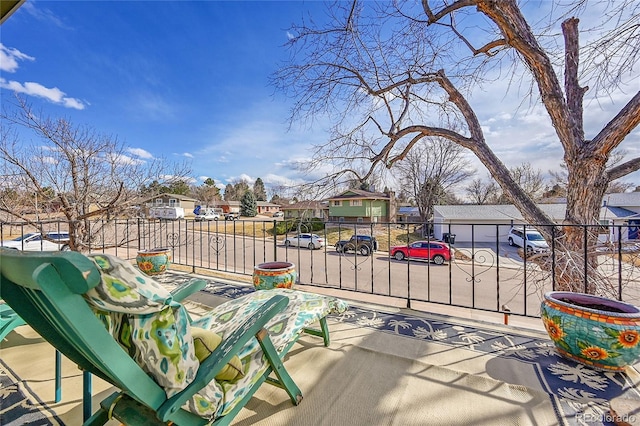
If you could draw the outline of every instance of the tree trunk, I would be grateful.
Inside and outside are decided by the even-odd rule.
[[[569,182],[567,196],[567,206],[562,231],[555,242],[560,256],[556,257],[555,273],[556,277],[556,289],[563,291],[578,291],[593,294],[604,294],[607,290],[601,287],[605,282],[598,278],[596,245],[598,241],[598,229],[600,213],[602,202],[608,183],[606,168],[606,159],[580,154],[571,157],[567,155],[565,159],[567,165]]]

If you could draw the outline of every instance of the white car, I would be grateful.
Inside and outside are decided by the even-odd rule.
[[[289,237],[284,240],[284,245],[288,247],[290,246],[305,247],[311,250],[316,249],[322,248],[325,244],[324,239],[319,236],[315,234],[304,233]]]
[[[205,220],[209,221],[212,220],[216,221],[220,219],[220,214],[213,212],[206,212],[204,213],[195,215],[195,220],[197,221],[201,221]]]
[[[524,228],[520,227],[512,227],[508,235],[508,242],[510,246],[518,246],[526,249],[527,253],[545,253],[549,251],[549,246],[542,235],[538,231],[533,228],[526,228],[526,237]]]
[[[51,232],[46,235],[53,241],[42,238],[41,233],[29,233],[11,240],[6,240],[0,241],[0,246],[13,249],[28,251],[67,251],[71,249],[68,244],[69,240],[69,236],[68,232]]]

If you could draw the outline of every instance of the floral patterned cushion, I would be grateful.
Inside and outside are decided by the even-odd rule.
[[[135,361],[162,386],[169,397],[184,389],[193,379],[199,366],[190,330],[188,312],[178,303],[172,300],[171,293],[150,277],[143,274],[129,262],[107,254],[94,254],[89,256],[101,271],[101,283],[85,294],[85,298],[113,336]]]

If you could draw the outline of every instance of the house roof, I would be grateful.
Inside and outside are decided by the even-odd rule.
[[[0,3],[0,24],[4,23],[9,17],[13,13],[27,0],[3,0]]]
[[[372,192],[363,190],[355,189],[351,189],[333,197],[327,199],[330,200],[355,199],[376,199],[389,200],[390,198],[389,194],[376,192]]]
[[[168,193],[161,193],[163,194],[158,194],[149,198],[149,200],[158,198],[163,197],[174,198],[179,200],[183,200],[192,201],[196,202],[197,200],[191,197],[184,195]]]
[[[524,220],[523,216],[514,205],[446,205],[442,206],[434,206],[434,216],[443,218],[447,220],[479,220],[500,222],[513,220],[522,221]],[[638,214],[630,210],[619,207],[609,206],[601,207],[600,215],[600,219],[611,219],[628,218]],[[553,220],[559,222],[564,221],[566,209],[566,204],[539,204],[538,206]]]
[[[524,218],[514,205],[438,205],[434,207],[434,217],[440,217],[449,220],[475,220],[496,221],[501,222],[515,220],[522,221]],[[565,215],[566,205],[562,204],[546,204],[540,206],[543,211],[554,220],[563,220]]]
[[[400,214],[415,215],[419,215],[419,211],[418,207],[406,206],[401,206],[403,207],[399,207],[398,212]]]
[[[636,192],[624,193],[620,193],[608,194],[604,196],[603,201],[603,205],[621,207],[640,207],[640,192]]]
[[[291,204],[287,204],[280,206],[281,210],[317,210],[328,209],[327,205],[321,202],[317,201],[302,201],[295,203]]]
[[[604,206],[601,208],[600,219],[622,218],[626,218],[631,216],[635,216],[639,215],[635,212],[621,207],[609,206]]]

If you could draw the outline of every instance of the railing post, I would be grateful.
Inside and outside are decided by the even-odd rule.
[[[277,256],[277,232],[276,225],[277,227],[277,222],[274,218],[273,223],[273,255],[274,261],[278,261]]]

